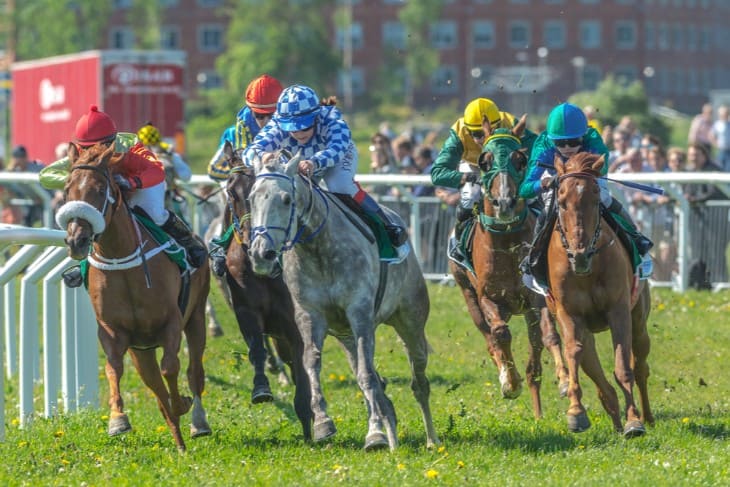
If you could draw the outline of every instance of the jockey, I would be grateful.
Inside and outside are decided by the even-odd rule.
[[[352,197],[369,216],[379,218],[384,225],[392,245],[398,252],[399,256],[409,248],[405,245],[408,237],[406,229],[390,219],[376,201],[362,189],[354,179],[358,164],[358,153],[352,140],[349,127],[335,106],[336,102],[333,96],[321,102],[312,88],[301,85],[293,85],[283,91],[278,101],[276,112],[271,122],[266,125],[244,152],[243,159],[246,164],[253,165],[254,158],[265,152],[272,152],[278,149],[285,149],[292,153],[301,152],[303,158],[298,165],[299,172],[306,176],[323,177],[330,192],[347,194]]]
[[[269,121],[275,112],[277,100],[284,89],[279,81],[271,76],[264,74],[250,82],[245,93],[245,105],[237,112],[236,123],[225,130],[221,137],[218,149],[208,165],[208,174],[210,178],[222,185],[226,182],[230,169],[229,163],[224,153],[225,142],[230,142],[234,150],[243,150]],[[226,270],[225,259],[225,249],[212,241],[209,242],[211,263],[212,270],[219,276],[223,276]]]
[[[459,242],[466,223],[474,214],[474,207],[481,204],[480,172],[478,166],[478,161],[483,145],[486,141],[486,131],[498,128],[513,128],[514,116],[507,112],[502,112],[492,100],[484,98],[478,98],[471,101],[465,108],[463,117],[458,119],[451,127],[448,137],[432,167],[431,176],[433,185],[451,188],[460,188],[461,198],[456,210],[457,224],[449,239],[447,252],[449,257],[457,263],[463,262],[465,258],[460,249]],[[526,130],[521,140],[523,148],[531,149],[536,136],[533,132]]]
[[[164,208],[165,175],[161,164],[153,154],[137,141],[134,134],[117,132],[116,126],[111,117],[92,104],[89,111],[78,120],[75,130],[75,143],[81,152],[85,149],[98,143],[105,145],[115,144],[115,152],[126,154],[121,164],[122,172],[113,177],[122,190],[131,193],[128,200],[131,207],[140,206],[152,220],[186,249],[191,265],[198,267],[203,264],[206,254],[206,247],[196,240],[187,226],[171,212]],[[39,177],[41,185],[48,189],[63,189],[71,168],[71,162],[67,156],[50,165],[41,172]]]
[[[541,195],[546,207],[541,213],[536,224],[532,246],[537,254],[524,260],[521,265],[523,273],[530,274],[538,255],[544,251],[537,242],[544,229],[549,211],[548,207],[555,184],[554,177],[542,177],[546,170],[550,176],[555,176],[554,162],[556,155],[565,161],[574,154],[581,152],[588,152],[603,155],[604,161],[608,161],[608,150],[597,130],[589,126],[585,114],[578,106],[568,103],[563,103],[553,108],[548,117],[545,131],[541,133],[534,145],[525,178],[520,186],[519,195],[527,199],[534,198]],[[631,217],[618,200],[611,195],[605,178],[598,178],[601,203],[610,213],[618,215],[631,226],[632,230],[628,232],[643,259],[642,269],[651,269],[651,259],[648,252],[654,244],[638,231]],[[607,175],[608,166],[605,162],[602,169],[602,175]]]
[[[146,122],[137,132],[138,140],[162,162],[165,173],[166,190],[165,193],[165,204],[167,208],[172,210],[180,217],[184,219],[183,213],[186,206],[186,201],[179,191],[177,181],[181,181],[185,182],[190,181],[192,174],[191,168],[179,154],[173,150],[172,146],[163,141],[159,130],[150,122]]]

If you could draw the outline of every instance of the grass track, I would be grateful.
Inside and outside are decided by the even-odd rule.
[[[584,378],[584,399],[593,427],[578,436],[567,432],[564,413],[568,401],[559,398],[548,355],[544,353],[543,421],[534,421],[528,392],[510,402],[499,397],[497,372],[486,353],[485,343],[468,318],[462,299],[456,288],[429,285],[432,305],[427,333],[434,351],[429,362],[434,420],[444,446],[427,452],[420,414],[409,387],[409,372],[403,348],[388,327],[378,329],[375,359],[380,373],[388,379],[387,391],[398,413],[401,447],[395,452],[363,453],[362,446],[366,429],[365,409],[356,382],[334,340],[328,339],[323,361],[323,386],[339,432],[329,444],[305,445],[291,405],[293,390],[272,383],[277,399],[273,404],[253,406],[249,403],[252,373],[245,356],[245,347],[230,312],[222,312],[226,336],[209,340],[205,361],[207,377],[205,404],[214,435],[191,441],[185,427],[188,454],[179,455],[150,393],[143,387],[129,362],[121,386],[134,431],[119,438],[106,437],[106,381],[102,378],[101,409],[46,420],[38,417],[24,430],[17,428],[17,382],[6,380],[6,441],[0,444],[0,485],[327,485],[337,483],[356,485],[614,485],[730,485],[730,317],[730,294],[689,293],[682,295],[655,289],[649,327],[652,340],[650,392],[657,423],[645,437],[627,441],[612,432],[610,420],[600,406],[593,385]],[[527,353],[524,322],[517,316],[511,324],[516,357],[523,372]],[[597,338],[606,374],[611,374],[610,336],[605,332]],[[41,408],[42,395],[37,395],[37,410]],[[222,310],[217,290],[213,297]]]

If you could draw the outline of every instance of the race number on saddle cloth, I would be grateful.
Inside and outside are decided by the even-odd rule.
[[[252,167],[255,158],[283,149],[292,154],[300,154],[299,172],[318,181],[323,178],[329,191],[351,197],[369,218],[368,224],[375,223],[383,226],[396,255],[381,255],[381,259],[393,262],[402,262],[410,251],[406,229],[389,217],[372,197],[365,192],[354,179],[358,164],[358,157],[348,124],[344,121],[333,97],[322,102],[313,90],[307,86],[293,85],[283,91],[277,103],[277,110],[272,119],[258,134],[244,152],[242,161]]]

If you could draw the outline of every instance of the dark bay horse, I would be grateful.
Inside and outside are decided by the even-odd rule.
[[[253,169],[244,165],[239,157],[235,155],[230,144],[226,142],[224,151],[231,163],[231,170],[226,186],[228,204],[224,212],[224,222],[226,226],[233,225],[233,241],[228,249],[226,257],[227,270],[225,283],[240,330],[249,348],[249,359],[254,368],[254,388],[252,392],[252,403],[274,400],[265,371],[267,358],[264,333],[275,338],[274,347],[283,361],[289,366],[295,385],[294,407],[302,426],[305,440],[311,440],[312,414],[310,405],[311,395],[308,376],[303,363],[304,344],[294,318],[294,307],[291,296],[281,275],[271,277],[254,274],[248,255],[251,233],[249,195],[255,179]]]
[[[401,263],[389,265],[380,261],[380,254],[371,230],[349,209],[310,180],[298,174],[299,155],[288,160],[280,154],[266,161],[257,160],[255,164],[256,180],[251,191],[251,222],[254,235],[250,251],[255,273],[267,274],[274,272],[279,258],[283,259],[283,274],[294,301],[296,321],[305,343],[305,365],[310,379],[314,417],[314,440],[323,440],[336,433],[334,421],[328,416],[320,382],[322,347],[327,334],[335,336],[342,344],[363,394],[368,413],[368,430],[364,445],[366,450],[397,446],[396,417],[393,405],[385,393],[385,384],[376,371],[374,363],[375,329],[379,323],[391,324],[405,344],[412,372],[411,388],[420,407],[426,431],[427,447],[439,442],[433,425],[429,402],[430,386],[425,373],[428,357],[428,346],[424,330],[429,311],[429,299],[424,279],[416,257],[412,252]],[[392,211],[391,218],[399,218]]]
[[[591,426],[582,402],[582,392],[578,378],[578,365],[597,385],[599,398],[612,420],[616,430],[628,437],[643,435],[645,431],[644,421],[652,425],[654,419],[650,408],[647,386],[649,371],[647,360],[650,349],[650,340],[646,325],[651,303],[648,283],[635,278],[630,255],[601,214],[598,180],[604,162],[603,157],[588,153],[578,153],[564,163],[558,158],[554,161],[558,176],[557,199],[557,217],[548,246],[548,276],[551,295],[548,305],[560,324],[570,378],[568,393],[570,404],[567,414],[569,431],[580,432]],[[618,395],[604,375],[596,350],[594,334],[610,329],[615,359],[614,377],[624,397],[626,423],[622,426]],[[641,414],[634,401],[633,387],[635,381],[641,400]]]
[[[485,338],[489,352],[498,369],[502,395],[506,398],[516,398],[521,393],[522,381],[516,366],[511,347],[512,336],[507,324],[513,315],[523,315],[528,328],[529,354],[526,374],[536,419],[542,417],[540,390],[542,372],[541,355],[544,346],[550,350],[556,365],[556,372],[562,396],[567,389],[567,370],[563,362],[560,339],[543,297],[523,285],[518,265],[526,253],[526,246],[532,237],[535,218],[528,208],[524,199],[518,198],[518,188],[524,176],[527,163],[525,151],[521,149],[520,138],[525,128],[526,117],[524,115],[512,130],[504,129],[490,130],[480,161],[484,191],[483,211],[475,222],[472,249],[473,273],[449,260],[450,269],[463,294],[470,314],[476,326]]]
[[[124,369],[123,355],[128,351],[143,381],[153,392],[178,448],[184,450],[185,444],[180,431],[180,417],[192,408],[191,436],[195,437],[211,433],[201,401],[205,378],[202,360],[206,341],[205,302],[209,289],[210,274],[206,263],[190,274],[189,296],[183,312],[178,304],[182,281],[179,267],[167,257],[144,227],[136,223],[125,204],[122,192],[113,177],[124,154],[115,154],[112,147],[94,146],[80,153],[72,143],[68,152],[72,168],[65,187],[66,202],[57,212],[57,223],[67,231],[66,242],[71,257],[77,259],[89,258],[88,290],[98,323],[98,336],[108,360],[105,368],[110,390],[109,402],[111,410],[107,433],[112,436],[129,431],[131,427],[125,411],[119,385]],[[179,354],[183,332],[186,338],[189,357],[187,376],[193,398],[182,395],[177,385],[180,368]],[[156,357],[157,347],[162,348],[162,357],[159,363]]]

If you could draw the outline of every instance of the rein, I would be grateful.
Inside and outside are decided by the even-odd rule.
[[[589,259],[606,247],[613,245],[614,239],[599,247],[596,246],[601,234],[602,221],[600,208],[600,204],[596,205],[597,215],[597,220],[596,227],[590,242],[588,248],[585,252],[586,258]],[[575,264],[576,251],[570,248],[562,222],[562,214],[558,205],[558,217],[556,220],[556,226],[560,236],[562,245],[566,252],[568,259],[571,264]],[[562,175],[558,179],[558,185],[566,179],[572,177],[586,179],[597,183],[595,175],[587,172],[576,172]]]

